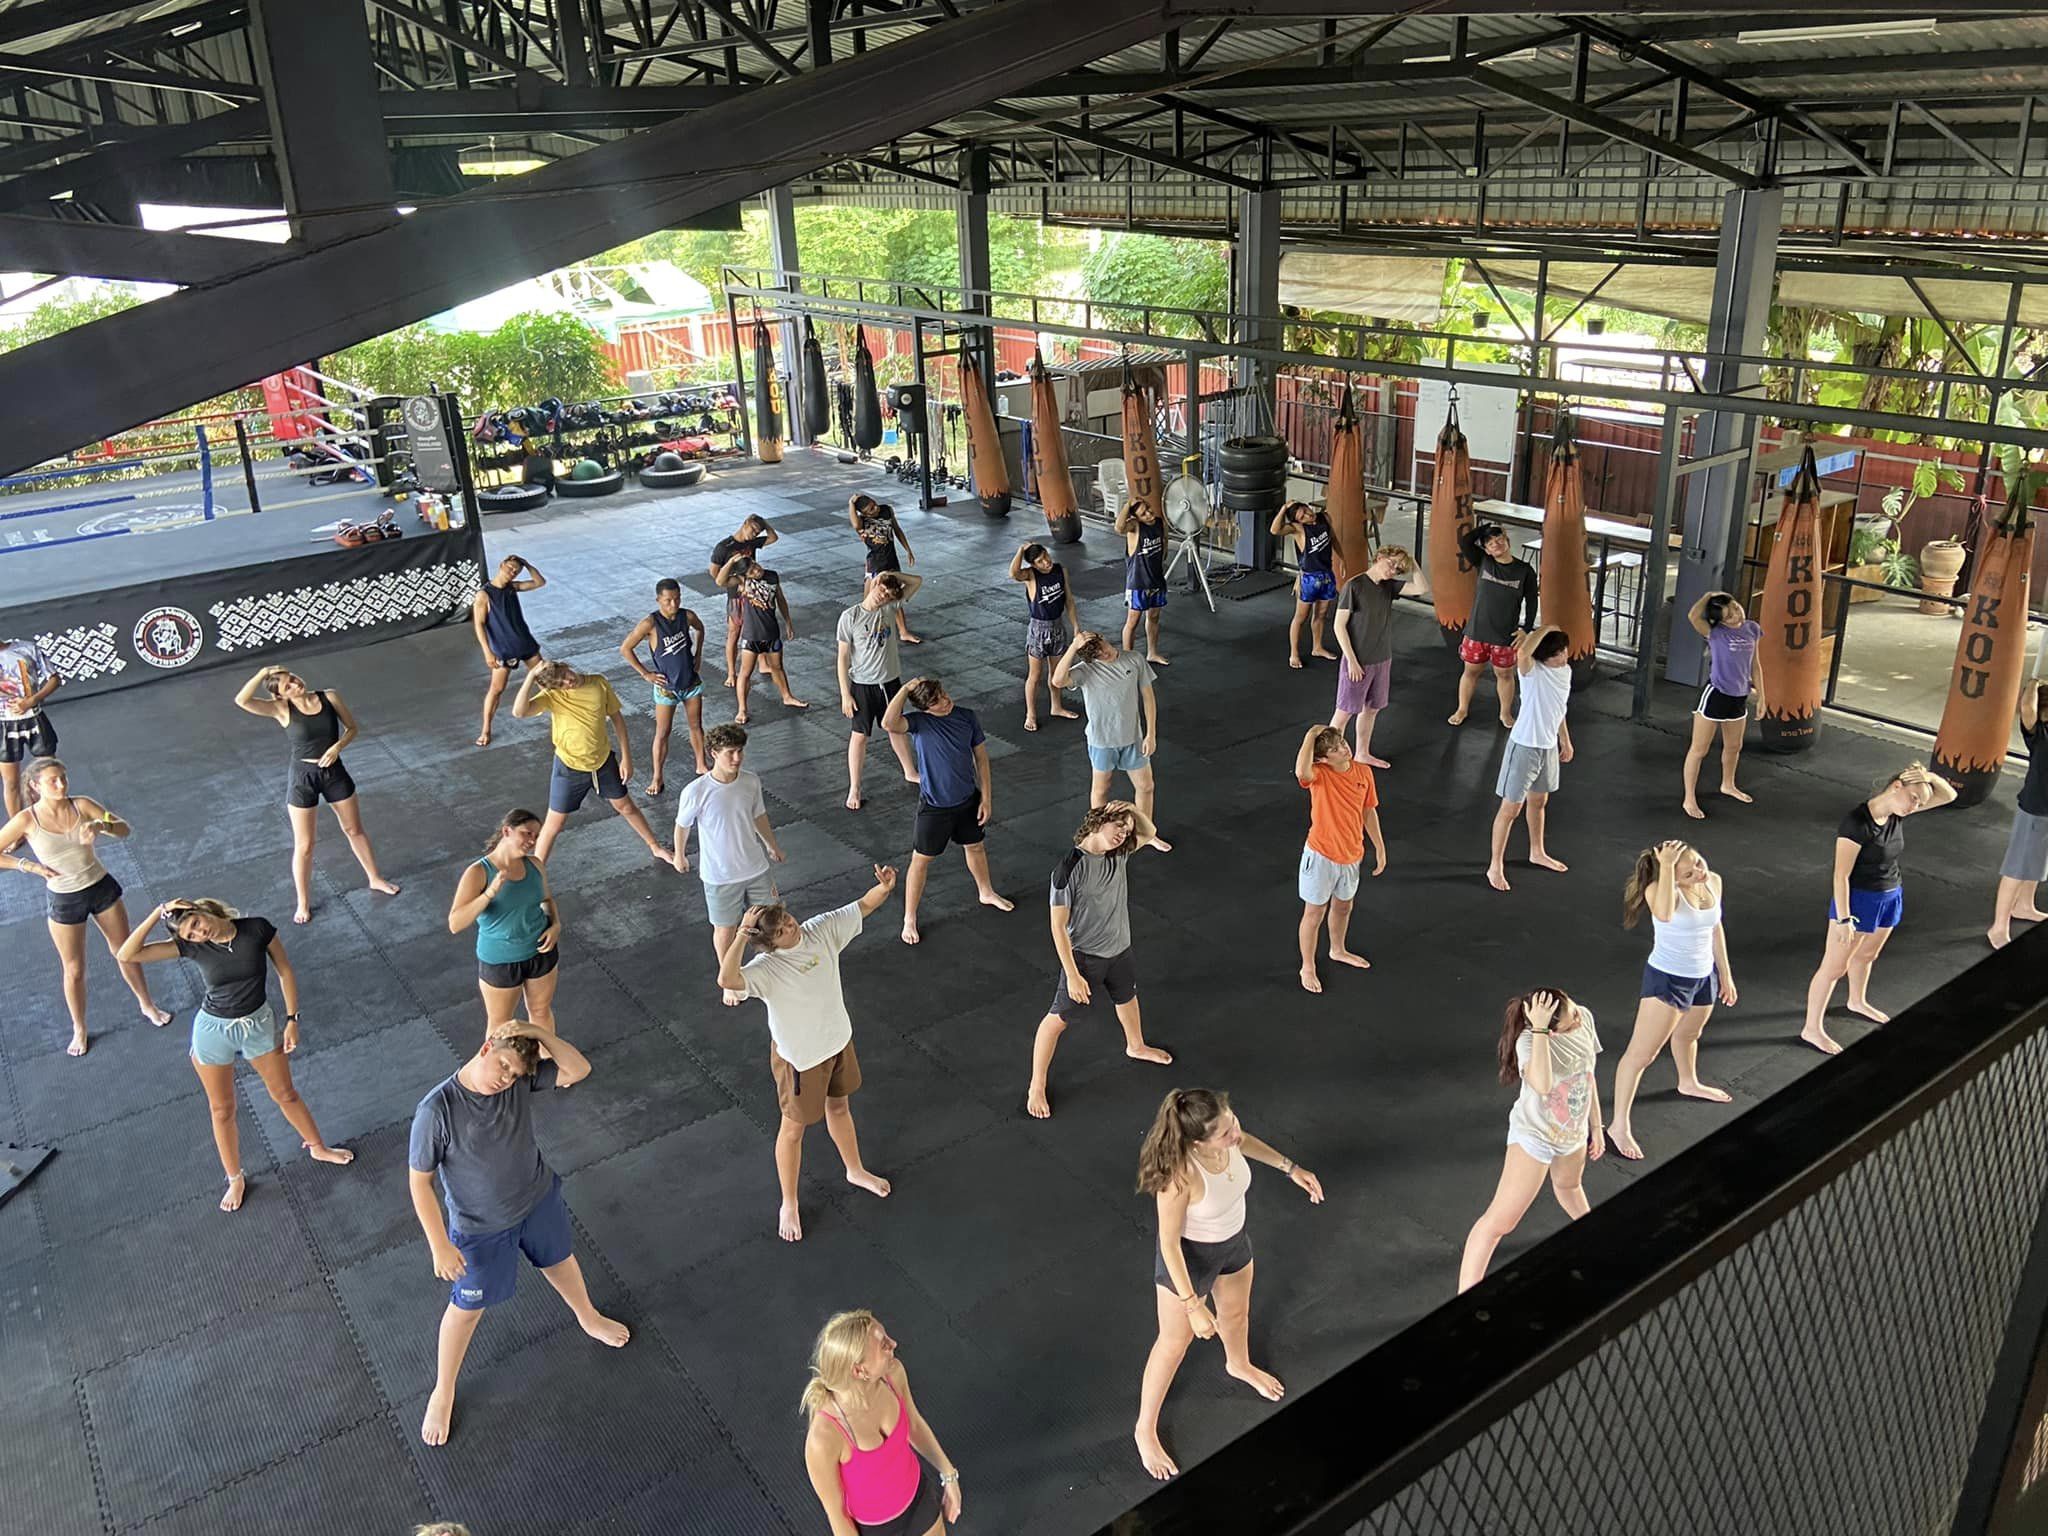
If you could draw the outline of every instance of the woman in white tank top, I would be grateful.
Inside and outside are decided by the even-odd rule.
[[[1616,1070],[1610,1139],[1620,1155],[1638,1160],[1643,1154],[1631,1131],[1631,1111],[1642,1075],[1669,1043],[1681,1095],[1722,1103],[1731,1101],[1728,1092],[1702,1083],[1697,1071],[1698,1041],[1717,1000],[1732,1006],[1738,1001],[1722,923],[1722,882],[1695,850],[1680,841],[1668,841],[1640,853],[1624,890],[1624,926],[1634,927],[1647,908],[1652,920],[1655,944],[1644,972],[1633,1036]]]
[[[1242,1128],[1225,1095],[1204,1088],[1169,1092],[1141,1146],[1137,1188],[1155,1198],[1159,1223],[1153,1270],[1159,1329],[1144,1370],[1135,1439],[1145,1470],[1157,1480],[1174,1477],[1179,1469],[1159,1440],[1158,1423],[1164,1398],[1193,1339],[1221,1336],[1227,1372],[1274,1402],[1284,1394],[1282,1382],[1248,1360],[1248,1318],[1254,1264],[1245,1224],[1245,1198],[1250,1184],[1249,1159],[1279,1169],[1316,1204],[1324,1197],[1317,1177]],[[1206,1304],[1213,1293],[1215,1313]]]

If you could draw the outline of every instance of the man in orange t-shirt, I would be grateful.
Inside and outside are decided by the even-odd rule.
[[[1370,962],[1346,948],[1346,937],[1367,837],[1374,847],[1376,877],[1386,869],[1386,851],[1379,820],[1376,784],[1370,767],[1353,756],[1342,730],[1318,725],[1305,734],[1295,762],[1295,777],[1310,794],[1311,824],[1300,864],[1298,886],[1304,909],[1298,932],[1302,988],[1314,994],[1323,990],[1315,965],[1315,945],[1327,914],[1329,929],[1329,956],[1333,962],[1365,969]]]

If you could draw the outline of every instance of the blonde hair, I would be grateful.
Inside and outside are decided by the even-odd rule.
[[[1194,1145],[1207,1138],[1229,1109],[1228,1094],[1201,1088],[1173,1090],[1166,1095],[1142,1143],[1139,1156],[1136,1190],[1142,1194],[1160,1194],[1183,1176]]]
[[[1410,551],[1403,546],[1395,545],[1381,545],[1375,554],[1375,559],[1390,559],[1396,562],[1400,574],[1409,574],[1415,570],[1416,563]]]
[[[413,1536],[470,1536],[469,1527],[459,1522],[432,1522],[414,1527]]]
[[[162,909],[164,921],[174,928],[179,921],[186,916],[196,913],[223,920],[234,920],[241,915],[237,910],[216,899],[210,898],[175,898],[164,903]]]
[[[865,1356],[872,1340],[872,1332],[878,1321],[872,1311],[862,1308],[838,1313],[827,1320],[816,1337],[810,1367],[811,1377],[802,1394],[798,1411],[809,1416],[832,1402],[834,1393],[851,1387],[855,1367]]]
[[[545,690],[551,690],[564,686],[567,678],[574,670],[569,663],[561,661],[545,661],[537,668],[534,682],[536,687]]]

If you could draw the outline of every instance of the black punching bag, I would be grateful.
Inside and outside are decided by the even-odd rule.
[[[857,326],[854,359],[854,387],[853,446],[864,454],[881,445],[883,437],[883,424],[873,361],[865,342],[864,327]]]
[[[826,437],[830,426],[831,398],[820,344],[816,336],[811,317],[804,318],[804,339],[802,345],[802,386],[804,417],[807,434],[813,441]]]

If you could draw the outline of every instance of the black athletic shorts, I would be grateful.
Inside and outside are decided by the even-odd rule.
[[[106,874],[93,884],[79,891],[62,893],[50,892],[47,897],[49,921],[60,925],[79,925],[121,901],[123,889],[111,874]]]
[[[916,853],[929,857],[939,857],[950,843],[968,847],[983,843],[985,832],[978,819],[981,797],[978,790],[968,800],[952,806],[936,806],[920,800],[915,827],[913,848]]]
[[[627,798],[627,792],[620,774],[617,754],[614,750],[594,772],[571,769],[557,756],[552,761],[549,794],[549,810],[567,815],[576,811],[594,787],[602,800],[614,802]]]
[[[38,710],[26,717],[0,720],[0,763],[16,764],[28,758],[54,756],[58,743],[58,737],[45,712]]]
[[[520,987],[526,982],[548,975],[555,970],[559,962],[559,948],[534,955],[525,961],[497,963],[479,961],[478,971],[480,982],[495,988],[508,989]]]
[[[1749,708],[1749,694],[1733,695],[1714,688],[1710,683],[1704,687],[1695,710],[1698,716],[1716,722],[1746,720]]]
[[[1239,1232],[1219,1242],[1203,1242],[1184,1238],[1180,1241],[1194,1296],[1207,1299],[1219,1277],[1241,1271],[1253,1261],[1253,1255],[1247,1228],[1241,1228]],[[1171,1293],[1175,1288],[1162,1255],[1155,1244],[1154,1271],[1155,1284]]]
[[[1130,948],[1115,955],[1102,957],[1075,951],[1076,966],[1091,992],[1091,1000],[1099,999],[1105,994],[1113,1007],[1131,1001],[1138,993]],[[1069,994],[1066,974],[1063,968],[1059,973],[1050,1013],[1064,1017],[1087,1005],[1075,1002]]]
[[[314,808],[324,799],[330,805],[345,801],[357,795],[357,787],[342,761],[338,760],[327,768],[313,762],[295,761],[289,766],[286,803],[293,808]]]
[[[901,679],[892,679],[879,684],[854,682],[849,685],[855,708],[850,727],[855,734],[869,736],[881,729],[881,722],[890,702],[901,687]]]

